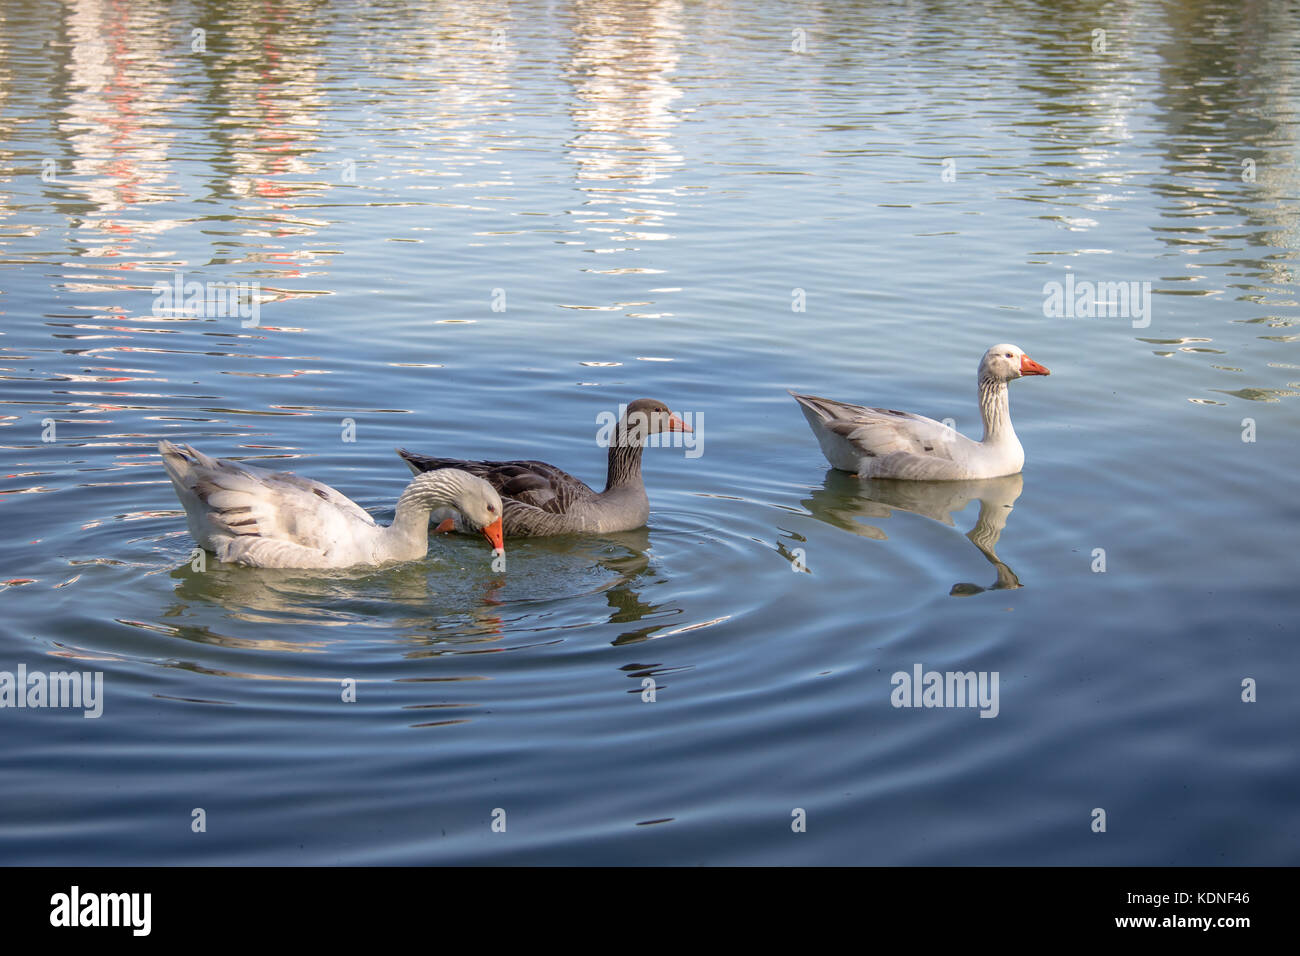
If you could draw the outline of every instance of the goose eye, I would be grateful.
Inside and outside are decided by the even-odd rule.
[[[488,512],[492,514],[496,514],[496,509],[494,505],[489,504],[487,508]]]
[[[1012,353],[1007,353],[1006,352],[1005,357],[1009,358],[1013,358]]]

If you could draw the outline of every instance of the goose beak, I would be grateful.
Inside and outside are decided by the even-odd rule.
[[[1022,355],[1020,370],[1022,375],[1050,375],[1050,370],[1031,359],[1026,355]]]
[[[493,546],[493,551],[504,551],[503,527],[501,518],[497,518],[496,520],[482,529],[482,533]]]
[[[690,432],[694,431],[686,423],[674,413],[671,413],[668,423],[668,431],[673,432],[673,431]]]

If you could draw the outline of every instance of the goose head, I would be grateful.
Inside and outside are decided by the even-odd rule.
[[[494,551],[504,551],[503,520],[504,507],[498,492],[485,480],[462,470],[449,468],[420,473],[411,483],[420,488],[431,505],[449,504],[463,515],[467,523],[480,531],[493,547]]]
[[[1023,350],[1013,344],[998,344],[988,349],[982,358],[979,368],[979,380],[1003,383],[1029,375],[1050,375],[1049,369],[1029,358]]]
[[[503,517],[504,507],[498,492],[486,481],[475,476],[467,476],[473,479],[456,499],[455,505],[472,525],[480,530],[492,545],[494,551],[504,551],[503,526]]]
[[[649,435],[667,432],[692,432],[691,428],[662,402],[651,399],[638,399],[629,404],[619,425],[619,431],[636,444],[642,444]]]

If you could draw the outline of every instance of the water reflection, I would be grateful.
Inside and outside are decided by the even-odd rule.
[[[1200,0],[1163,7],[1171,30],[1160,48],[1157,118],[1163,130],[1155,139],[1164,161],[1164,174],[1154,185],[1163,202],[1161,227],[1153,231],[1182,257],[1235,249],[1238,243],[1293,250],[1300,246],[1300,215],[1293,200],[1299,186],[1294,100],[1287,92],[1295,83],[1294,11],[1266,4],[1252,5],[1248,13],[1220,0]],[[1254,282],[1233,283],[1243,297],[1267,306],[1294,306],[1292,256],[1271,255],[1245,262],[1234,258],[1200,266],[1232,264]]]
[[[177,225],[176,221],[154,216],[149,222],[122,217],[132,207],[172,199],[180,194],[168,159],[176,132],[169,128],[170,111],[189,98],[175,87],[165,22],[142,11],[106,9],[99,3],[70,3],[66,21],[69,50],[63,76],[66,104],[56,127],[72,157],[71,168],[58,171],[65,177],[70,171],[73,181],[57,183],[49,194],[69,216],[85,216],[81,227],[106,234],[110,245],[85,252],[93,255],[112,256],[139,233],[159,234]],[[83,198],[73,203],[60,202],[69,193],[80,192]]]
[[[176,635],[223,646],[302,650],[321,647],[320,639],[305,637],[317,628],[377,627],[404,631],[404,640],[418,647],[407,656],[418,657],[447,652],[447,646],[500,640],[508,629],[515,633],[550,631],[549,617],[557,605],[581,613],[582,620],[560,626],[629,625],[651,618],[656,622],[620,633],[613,644],[641,642],[672,625],[663,619],[683,613],[676,605],[646,602],[640,592],[658,581],[652,570],[649,532],[645,528],[591,539],[539,539],[518,545],[510,556],[510,575],[490,574],[474,557],[470,544],[442,536],[431,543],[429,559],[361,573],[244,568],[209,560],[202,572],[187,563],[171,571],[174,599],[161,618],[190,620],[211,604],[222,608],[227,621],[245,625],[281,625],[305,635],[301,640],[261,642],[185,626],[176,628]],[[591,597],[603,597],[609,612],[592,616]],[[590,585],[594,570],[600,583]]]
[[[649,531],[645,528],[608,536],[611,542],[626,550],[622,553],[600,555],[595,559],[601,567],[617,576],[613,583],[604,589],[604,596],[610,609],[608,623],[621,625],[638,623],[648,618],[659,619],[667,615],[681,614],[681,609],[668,605],[648,602],[643,599],[638,585],[649,586],[655,583],[651,565]],[[619,645],[647,640],[669,625],[662,623],[655,623],[621,632],[612,644]]]
[[[955,596],[965,596],[988,590],[1012,589],[1022,587],[1017,574],[997,556],[995,549],[1015,503],[1024,487],[1021,474],[988,479],[963,481],[909,481],[880,479],[860,480],[836,470],[829,470],[822,487],[802,502],[814,517],[843,530],[882,541],[887,537],[883,530],[860,519],[887,519],[896,509],[924,516],[950,526],[955,526],[954,516],[978,499],[980,506],[976,522],[966,536],[996,570],[996,579],[987,588],[967,582],[955,583],[949,593]]]
[[[361,574],[244,568],[210,560],[202,572],[186,564],[169,573],[175,583],[173,604],[162,613],[164,618],[186,618],[212,604],[223,608],[228,620],[245,624],[283,625],[299,629],[365,627],[386,618],[385,626],[427,632],[432,622],[439,641],[448,638],[489,640],[501,637],[500,591],[504,579],[457,567],[455,559],[434,557],[433,563],[414,562]],[[247,646],[244,638],[213,636],[211,642],[228,646]],[[454,626],[438,618],[445,614],[455,618]],[[308,644],[291,642],[300,649]]]
[[[679,59],[677,48],[682,39],[681,3],[674,0],[642,6],[580,1],[574,4],[575,42],[568,69],[578,106],[571,111],[579,132],[568,144],[581,181],[629,180],[649,184],[659,177],[664,166],[680,164],[681,156],[671,147],[670,136],[678,120],[670,106],[681,94],[670,79]]]
[[[591,235],[589,251],[600,254],[636,252],[642,243],[671,239],[666,220],[674,215],[675,189],[666,182],[683,162],[670,140],[678,119],[671,104],[682,95],[671,79],[680,57],[682,4],[676,0],[635,6],[580,0],[573,5],[575,37],[567,69],[575,104],[570,113],[577,132],[567,144],[580,190],[585,194],[584,208],[572,213]],[[671,314],[653,309],[654,301],[620,301],[609,304],[581,302],[569,308],[608,311],[631,308],[626,314],[634,318],[666,318]],[[612,275],[657,272],[661,270],[621,263],[612,267],[592,267],[591,272]]]

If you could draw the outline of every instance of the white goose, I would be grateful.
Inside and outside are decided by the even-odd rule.
[[[418,475],[400,496],[392,525],[380,527],[366,511],[330,486],[286,472],[273,472],[246,464],[212,458],[187,445],[179,447],[165,440],[158,443],[163,462],[186,513],[190,533],[201,547],[213,551],[222,562],[269,568],[340,568],[419,559],[427,553],[430,511],[443,507],[455,508],[469,525],[481,530],[496,550],[504,550],[502,528],[503,505],[498,494],[486,481],[464,472],[450,469]]]
[[[1024,465],[1024,452],[1011,424],[1006,383],[1025,375],[1050,375],[1049,370],[1033,360],[1014,344],[992,346],[984,355],[978,369],[979,405],[984,428],[983,440],[975,442],[934,419],[898,410],[858,406],[791,392],[798,401],[829,463],[836,468],[855,473],[861,477],[927,480],[983,479],[1019,473]]]

